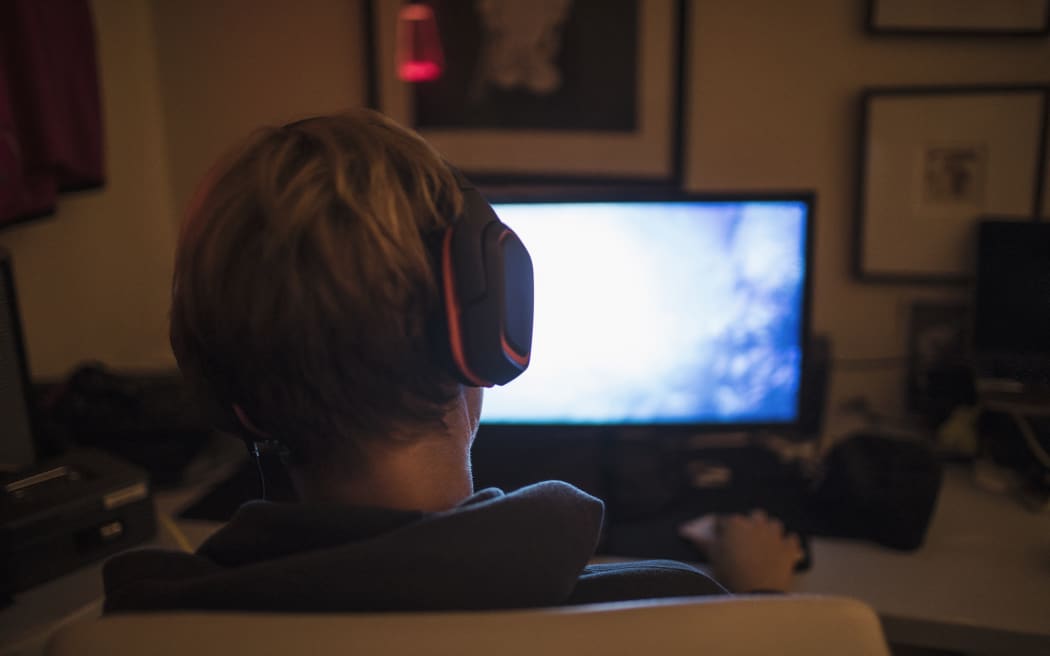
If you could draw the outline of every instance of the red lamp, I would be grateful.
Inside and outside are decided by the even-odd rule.
[[[397,43],[397,69],[399,78],[405,82],[414,83],[436,80],[444,73],[444,58],[435,15],[431,7],[422,3],[410,3],[401,8],[398,14],[396,39]]]

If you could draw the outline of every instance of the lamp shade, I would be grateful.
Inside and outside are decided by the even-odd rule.
[[[401,8],[398,14],[397,27],[397,69],[399,78],[406,82],[415,83],[435,80],[442,76],[444,69],[444,58],[435,14],[430,6],[420,3],[410,3]]]

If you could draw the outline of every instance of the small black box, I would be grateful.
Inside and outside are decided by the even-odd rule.
[[[145,473],[136,467],[99,451],[82,449],[70,451],[60,458],[42,462],[30,469],[4,476],[0,481],[0,593],[12,594],[72,571],[86,564],[150,539],[156,532],[153,502],[149,481]]]

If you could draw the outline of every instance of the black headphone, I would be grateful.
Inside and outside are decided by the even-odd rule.
[[[443,320],[438,328],[443,359],[453,375],[465,384],[486,387],[509,382],[524,372],[530,363],[534,304],[534,286],[532,262],[527,250],[515,233],[501,221],[487,201],[462,174],[450,166],[459,183],[463,198],[463,211],[441,235],[438,278],[441,284]]]
[[[443,233],[434,258],[441,287],[443,317],[438,317],[432,331],[440,357],[452,375],[465,384],[486,387],[509,382],[524,372],[530,362],[534,303],[532,262],[527,250],[516,234],[501,221],[487,201],[456,167],[444,162],[457,181],[463,196],[463,210]],[[306,118],[285,125],[289,129],[314,119]]]

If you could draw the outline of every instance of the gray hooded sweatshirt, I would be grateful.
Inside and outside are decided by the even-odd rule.
[[[551,481],[528,486],[509,494],[491,488],[480,491],[450,511],[434,513],[333,505],[248,502],[194,554],[154,549],[127,552],[111,559],[105,566],[106,612],[173,610],[222,610],[296,612],[468,610],[523,608],[650,598],[722,594],[727,591],[700,571],[679,562],[657,561],[589,565],[601,532],[603,502],[566,483]]]

